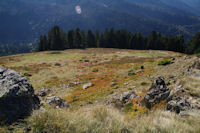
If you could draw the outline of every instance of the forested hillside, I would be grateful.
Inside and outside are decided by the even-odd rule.
[[[13,43],[32,42],[37,40],[38,36],[45,33],[49,28],[55,25],[60,25],[65,32],[70,29],[74,29],[78,27],[86,31],[90,29],[93,31],[98,30],[102,32],[106,28],[125,29],[132,32],[140,32],[144,34],[149,34],[153,29],[164,34],[172,34],[176,35],[183,34],[187,37],[190,37],[200,29],[200,22],[198,14],[198,11],[194,10],[193,11],[195,4],[187,4],[188,9],[182,8],[180,2],[176,0],[178,4],[171,5],[169,4],[173,2],[166,2],[166,0],[96,0],[34,0],[30,1],[24,0],[1,0],[0,3],[0,42],[5,43]],[[75,9],[76,6],[80,6],[81,12],[77,13]],[[191,7],[193,12],[190,11]]]

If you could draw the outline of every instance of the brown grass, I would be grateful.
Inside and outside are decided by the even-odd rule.
[[[34,112],[32,116],[28,119],[28,123],[31,128],[32,126],[32,132],[50,132],[54,133],[58,132],[69,133],[85,132],[100,133],[120,133],[124,128],[132,132],[143,133],[147,132],[158,133],[178,133],[199,132],[200,130],[199,126],[200,122],[200,116],[194,113],[191,117],[183,118],[173,113],[162,111],[149,112],[148,114],[138,117],[135,116],[125,115],[121,113],[117,110],[113,108],[109,107],[101,106],[94,106],[92,107],[87,107],[80,109],[76,111],[62,110],[49,110],[44,112],[38,111]]]

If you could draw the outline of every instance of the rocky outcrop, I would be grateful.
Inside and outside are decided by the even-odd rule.
[[[34,94],[34,90],[32,86],[25,77],[14,71],[0,66],[0,124],[3,123],[10,123],[29,115],[33,111],[31,110],[39,108],[40,102],[38,97]]]
[[[116,105],[117,107],[121,108],[126,104],[131,102],[134,97],[135,99],[136,95],[136,94],[134,90],[132,90],[130,91],[124,92],[120,94],[115,95],[111,100],[106,101],[106,103],[107,105],[112,104]]]
[[[69,104],[64,100],[59,97],[55,96],[49,96],[51,97],[47,97],[46,102],[48,104],[56,108],[69,108]]]
[[[141,104],[147,107],[147,108],[151,108],[154,105],[158,103],[163,100],[166,100],[168,97],[170,93],[170,91],[165,83],[164,79],[163,77],[159,77],[154,81],[156,82],[152,83],[151,87],[150,87],[148,92],[147,92],[145,96],[141,102]]]
[[[185,98],[181,97],[174,96],[167,104],[166,107],[166,109],[172,112],[180,113],[181,111],[185,111],[191,109],[191,105],[190,104]]]

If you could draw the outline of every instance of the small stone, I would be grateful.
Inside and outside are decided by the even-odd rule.
[[[93,84],[92,83],[88,83],[83,85],[83,90],[88,89],[88,88],[93,86]]]
[[[112,81],[110,86],[113,87],[117,85],[117,83],[113,82]]]
[[[83,60],[86,62],[91,62],[88,60]]]
[[[64,100],[59,97],[55,96],[50,96],[52,97],[47,97],[46,102],[48,104],[55,107],[56,108],[69,108],[69,104]]]

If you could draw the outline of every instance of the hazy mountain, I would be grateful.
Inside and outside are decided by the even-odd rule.
[[[120,28],[124,28],[130,31],[137,32],[148,33],[155,30],[165,33],[172,34],[178,34],[183,33],[187,36],[190,36],[197,31],[198,28],[200,28],[200,20],[197,14],[198,10],[190,11],[188,10],[192,7],[195,7],[198,1],[189,2],[178,0],[109,0],[34,0],[30,1],[24,0],[1,0],[0,3],[0,42],[6,43],[7,42],[22,42],[33,41],[38,38],[40,34],[46,33],[51,26],[56,25],[60,25],[65,31],[70,29],[79,27],[85,30],[90,29],[95,30],[97,29],[101,31],[107,28],[113,27],[118,29]],[[79,5],[81,9],[81,13],[79,15],[75,10],[75,6]],[[176,2],[180,2],[183,4],[176,4]]]

